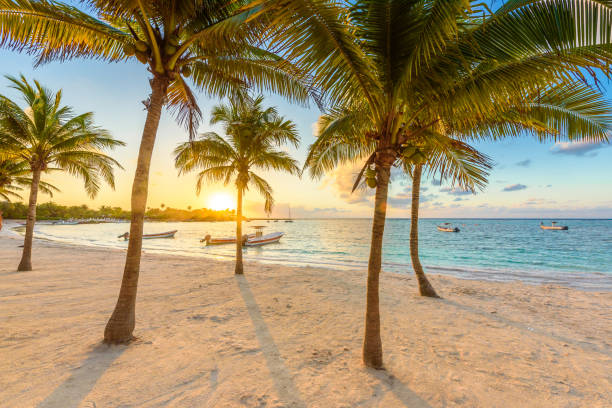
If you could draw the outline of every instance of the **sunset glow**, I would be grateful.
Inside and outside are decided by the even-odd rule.
[[[235,209],[235,203],[232,197],[231,197],[226,193],[214,193],[208,197],[206,207],[218,211],[228,209]]]

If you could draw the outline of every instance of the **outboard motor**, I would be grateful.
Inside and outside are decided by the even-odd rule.
[[[200,240],[201,244],[202,242],[206,242],[208,244],[209,240],[210,242],[211,236],[210,234],[207,234],[204,238]]]
[[[243,246],[247,243],[248,239],[248,235],[246,234],[245,234],[242,236],[241,243]]]

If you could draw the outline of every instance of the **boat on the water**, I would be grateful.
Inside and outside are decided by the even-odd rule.
[[[567,230],[569,229],[568,226],[557,225],[557,223],[556,221],[552,221],[550,226],[544,225],[544,223],[542,221],[540,224],[540,228],[543,230]]]
[[[293,221],[293,220],[291,216],[291,209],[289,205],[288,212],[288,219],[285,220],[286,223],[292,223]]]
[[[207,246],[208,245],[217,245],[232,244],[236,243],[236,237],[229,237],[213,238],[211,235],[207,234],[204,238],[199,241],[203,243],[205,242]],[[247,239],[251,237],[255,237],[255,234],[250,234],[246,235]]]
[[[52,222],[52,225],[77,225],[81,223],[80,221],[76,220],[58,220],[60,221],[56,221]]]
[[[145,239],[169,238],[174,238],[174,236],[178,230],[171,230],[173,231],[161,232],[163,233],[149,234],[143,234],[142,238]],[[129,232],[127,232],[123,234],[118,236],[118,238],[122,238],[125,240],[129,240]]]
[[[457,227],[452,227],[450,223],[444,223],[444,224],[437,226],[437,228],[439,231],[446,232],[456,232],[454,233],[460,232],[460,229]]]
[[[278,242],[284,234],[283,232],[276,232],[264,235],[263,234],[263,229],[266,226],[256,226],[252,227],[256,230],[255,236],[247,238],[244,244],[245,246],[250,247],[261,246]]]

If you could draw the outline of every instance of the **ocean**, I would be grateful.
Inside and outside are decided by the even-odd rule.
[[[597,220],[559,219],[559,224],[569,226],[569,231],[544,231],[539,228],[540,219],[421,219],[419,227],[421,261],[427,272],[449,275],[462,278],[498,281],[521,281],[527,283],[547,283],[564,285],[589,290],[612,290],[612,220]],[[371,219],[309,219],[296,220],[292,223],[256,220],[245,223],[243,229],[248,233],[254,225],[266,225],[265,233],[281,231],[286,234],[278,244],[244,249],[244,260],[305,266],[315,266],[335,268],[366,269],[370,243]],[[235,252],[234,245],[206,246],[199,241],[207,234],[217,237],[233,236],[235,228],[235,222],[153,222],[145,224],[145,233],[154,233],[178,229],[175,239],[143,240],[143,249],[148,252],[185,255],[206,258],[232,259]],[[129,230],[129,224],[36,225],[36,237],[75,244],[119,248],[127,248],[127,242],[116,237]],[[409,237],[410,219],[388,219],[385,231],[383,259],[383,271],[413,274],[409,253]],[[447,221],[461,229],[460,233],[447,233],[438,231],[435,226]]]

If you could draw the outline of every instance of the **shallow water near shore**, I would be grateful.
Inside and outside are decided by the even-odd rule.
[[[558,220],[560,224],[569,226],[569,231],[544,231],[539,228],[539,219],[456,219],[452,220],[424,219],[420,223],[420,248],[421,260],[429,272],[450,275],[462,278],[501,281],[519,280],[528,283],[553,283],[590,290],[612,290],[612,220]],[[337,268],[366,268],[369,251],[371,223],[370,219],[310,219],[291,222],[257,221],[245,222],[245,231],[251,231],[253,225],[266,225],[265,233],[281,231],[286,234],[279,243],[257,248],[244,248],[245,260],[301,266],[319,266]],[[175,239],[143,240],[144,251],[202,257],[233,258],[235,250],[234,245],[206,246],[199,241],[207,234],[217,237],[233,236],[235,228],[234,222],[153,222],[145,224],[145,233],[155,233],[178,229]],[[67,243],[117,248],[127,248],[127,242],[116,237],[129,230],[129,224],[45,225],[41,223],[36,228],[36,237]],[[390,272],[412,273],[408,248],[410,219],[388,219],[385,231],[383,269]],[[449,220],[462,230],[458,233],[439,232],[435,226]]]

